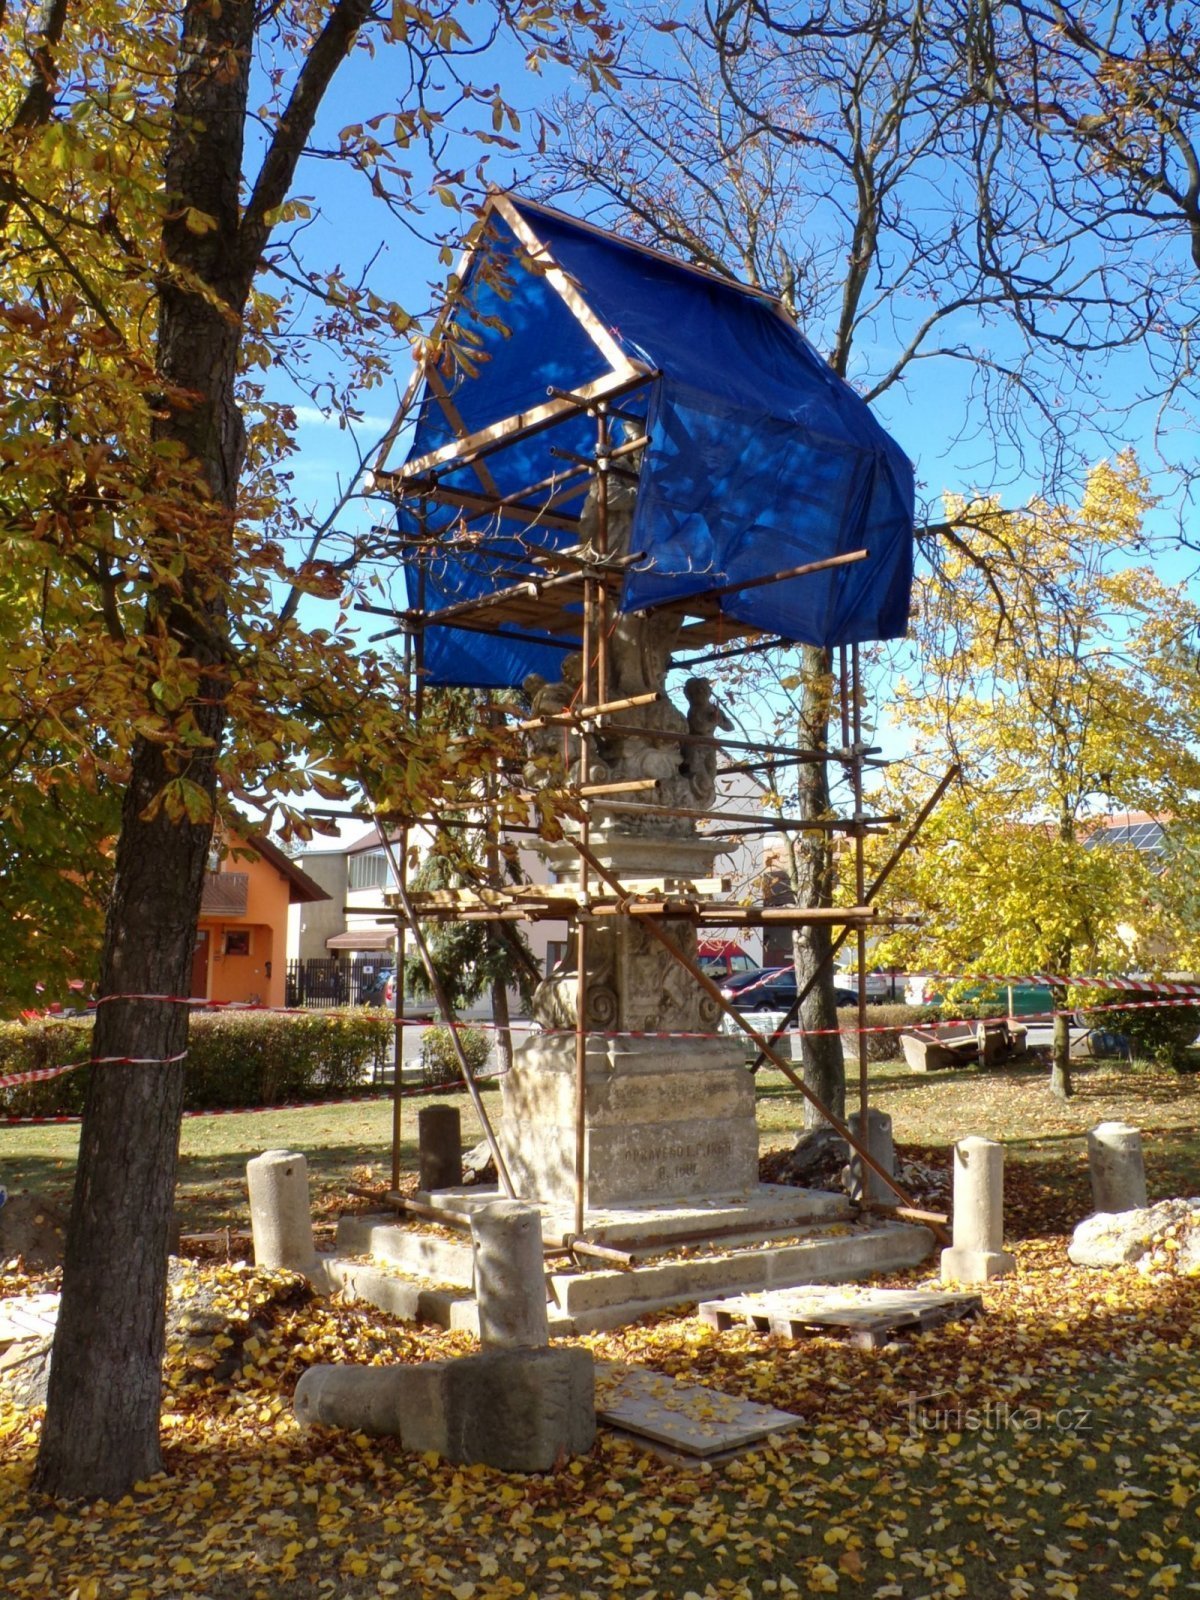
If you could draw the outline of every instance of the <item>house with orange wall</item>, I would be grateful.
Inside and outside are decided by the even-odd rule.
[[[216,835],[203,890],[191,976],[190,997],[212,1001],[279,1006],[284,1005],[289,906],[329,899],[329,894],[270,841],[256,834],[235,835],[229,830],[219,841]]]

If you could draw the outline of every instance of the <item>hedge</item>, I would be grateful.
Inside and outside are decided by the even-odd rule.
[[[366,1072],[373,1076],[392,1061],[394,1023],[389,1015],[375,1008],[358,1007],[293,1015],[233,1011],[196,1014],[191,1020],[185,1074],[185,1108],[193,1110],[267,1105],[292,1100],[317,1099],[362,1085]],[[87,1060],[90,1050],[92,1019],[27,1024],[0,1022],[0,1076]],[[42,1116],[78,1113],[82,1109],[89,1072],[85,1069],[56,1078],[0,1090],[0,1115]]]
[[[422,1038],[421,1059],[423,1078],[426,1084],[438,1085],[461,1080],[461,1068],[449,1029],[441,1024],[426,1028]],[[490,1033],[484,1029],[460,1025],[457,1034],[473,1076],[482,1073],[490,1059],[493,1041]]]
[[[1139,992],[1104,990],[1098,993],[1092,990],[1087,997],[1093,1005],[1107,1008],[1102,1010],[1083,1009],[1078,1014],[1087,1027],[1103,1032],[1124,1035],[1134,1057],[1179,1071],[1194,1070],[1194,1062],[1188,1051],[1200,1032],[1200,1007],[1190,1005],[1148,1006],[1144,1009],[1106,1009],[1139,998]],[[1148,1000],[1156,997],[1153,991],[1147,991],[1143,997]]]

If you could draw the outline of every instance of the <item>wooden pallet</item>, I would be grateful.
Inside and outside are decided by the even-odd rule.
[[[845,1286],[819,1287],[815,1286],[734,1297],[701,1303],[697,1311],[704,1322],[721,1331],[741,1325],[795,1339],[817,1334],[842,1334],[856,1347],[872,1349],[884,1346],[901,1330],[923,1331],[982,1311],[982,1297],[972,1294],[950,1294],[921,1290],[854,1289]]]

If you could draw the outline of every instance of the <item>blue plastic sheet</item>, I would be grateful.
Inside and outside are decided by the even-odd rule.
[[[513,202],[623,350],[652,368],[658,376],[620,405],[646,415],[649,438],[640,478],[632,546],[645,557],[626,577],[621,608],[634,611],[724,588],[717,604],[728,618],[795,641],[825,646],[902,636],[907,626],[913,555],[913,476],[908,459],[850,387],[835,375],[774,303],[528,202]],[[487,273],[476,262],[468,273],[457,332],[486,356],[452,383],[453,404],[468,432],[545,403],[548,388],[573,389],[612,370],[604,356],[542,272],[528,268],[504,220],[494,212]],[[430,682],[497,687],[517,684],[531,670],[557,677],[562,648],[513,637],[515,629],[485,634],[434,625],[426,634],[426,672]],[[561,546],[575,542],[571,532],[505,522],[499,561],[436,556],[426,572],[426,605],[430,610],[503,587],[529,569],[522,541]],[[488,454],[485,472],[501,494],[514,494],[564,466],[563,452],[586,455],[595,445],[595,423],[575,416]],[[457,434],[432,391],[420,403],[410,460],[451,442]],[[728,587],[860,548],[870,554],[857,564],[743,590]],[[478,495],[485,483],[472,465],[442,474],[443,485]],[[409,600],[416,604],[416,576],[409,570]]]

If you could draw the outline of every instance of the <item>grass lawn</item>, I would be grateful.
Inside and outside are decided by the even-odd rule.
[[[981,1133],[1005,1142],[1008,1161],[1021,1160],[1048,1190],[1082,1200],[1086,1192],[1085,1131],[1103,1120],[1126,1120],[1143,1129],[1149,1187],[1153,1196],[1200,1192],[1200,1075],[1144,1070],[1106,1063],[1076,1071],[1076,1096],[1065,1105],[1046,1092],[1044,1067],[959,1070],[913,1076],[900,1062],[871,1067],[871,1102],[891,1115],[898,1144],[944,1150],[966,1134]],[[266,1149],[288,1147],[307,1154],[317,1213],[337,1212],[350,1182],[390,1178],[391,1103],[383,1100],[185,1118],[181,1137],[178,1207],[184,1231],[248,1226],[244,1169],[248,1159]],[[75,1124],[0,1127],[0,1178],[12,1192],[26,1187],[65,1207],[69,1203],[79,1128]],[[764,1071],[758,1075],[758,1117],[762,1152],[790,1145],[803,1123],[799,1093],[780,1073]],[[408,1097],[403,1103],[402,1171],[415,1172],[418,1108],[429,1100]],[[442,1097],[460,1108],[465,1148],[484,1137],[466,1093]],[[489,1087],[482,1096],[493,1120],[499,1116],[499,1090]]]
[[[166,1364],[165,1473],[115,1505],[76,1510],[41,1502],[27,1490],[39,1418],[0,1407],[0,1592],[14,1600],[197,1597],[449,1597],[453,1600],[611,1600],[757,1600],[761,1596],[831,1594],[892,1599],[1147,1596],[1200,1589],[1200,1388],[1194,1373],[1200,1329],[1200,1279],[1128,1268],[1092,1274],[1066,1262],[1065,1238],[1088,1207],[1082,1132],[1117,1116],[1144,1128],[1151,1196],[1200,1193],[1196,1132],[1200,1079],[1102,1066],[1079,1071],[1077,1098],[1064,1108],[1047,1095],[1042,1071],[951,1072],[918,1079],[887,1065],[872,1074],[875,1101],[893,1115],[897,1141],[938,1160],[953,1140],[974,1131],[1002,1138],[1008,1147],[1008,1232],[1019,1270],[984,1287],[985,1316],[865,1353],[824,1337],[795,1342],[746,1332],[717,1332],[669,1314],[587,1342],[601,1358],[628,1359],[800,1414],[807,1426],[764,1450],[712,1469],[671,1465],[603,1431],[592,1454],[542,1478],[522,1479],[403,1454],[392,1442],[295,1428],[289,1402],[299,1372],[317,1360],[427,1360],[470,1349],[466,1337],[407,1327],[362,1308],[278,1294],[279,1278],[238,1263],[209,1267],[248,1321],[236,1373],[220,1381],[173,1349]],[[184,1125],[180,1204],[186,1228],[241,1221],[242,1168],[249,1154],[283,1143],[308,1152],[320,1204],[332,1206],[358,1167],[387,1173],[390,1108],[385,1103],[194,1119]],[[67,1189],[77,1130],[51,1126],[0,1129],[0,1176],[12,1188]],[[766,1074],[759,1079],[763,1149],[788,1144],[801,1118],[791,1089]],[[467,1140],[476,1136],[468,1103],[459,1097]]]

